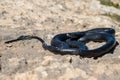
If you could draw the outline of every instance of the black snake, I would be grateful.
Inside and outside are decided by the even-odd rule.
[[[39,37],[35,36],[25,35],[27,36],[21,36],[16,39],[10,40],[11,41],[7,41],[4,43],[9,43],[21,40],[37,39],[42,43],[42,47],[46,50],[48,50],[55,53],[55,54],[59,54],[63,55],[67,54],[74,55],[79,55],[83,57],[97,57],[104,54],[109,51],[115,46],[116,42],[114,35],[115,34],[115,30],[111,28],[94,28],[96,29],[86,30],[88,31],[76,32],[64,33],[55,35],[52,39],[51,41],[51,45],[47,45],[44,40]],[[106,43],[100,47],[95,49],[89,50],[85,44],[90,41],[100,42],[105,41]]]

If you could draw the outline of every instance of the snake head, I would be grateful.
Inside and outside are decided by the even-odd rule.
[[[113,35],[115,34],[115,30],[111,28],[108,28],[104,30],[106,32]]]

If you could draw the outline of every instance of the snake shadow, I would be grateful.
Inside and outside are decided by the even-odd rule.
[[[116,43],[114,47],[109,51],[99,56],[92,58],[96,60],[97,59],[104,56],[104,55],[109,54],[114,54],[114,51],[119,44],[117,40]]]

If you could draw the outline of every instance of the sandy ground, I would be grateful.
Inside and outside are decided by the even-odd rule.
[[[108,6],[102,5],[100,4],[99,0],[0,0],[0,80],[120,80],[120,46],[118,45],[115,49],[112,55],[111,53],[110,53],[98,58],[99,59],[87,58],[80,58],[80,56],[70,55],[57,55],[51,52],[47,51],[43,49],[40,42],[36,40],[31,40],[15,42],[10,44],[4,44],[5,41],[9,40],[14,39],[22,35],[34,35],[38,36],[42,38],[49,44],[53,36],[59,33],[70,32],[78,31],[82,31],[94,28],[107,27],[114,28],[116,31],[115,37],[119,44],[120,42],[120,22],[103,15],[103,14],[108,13],[113,13],[119,15],[120,15],[120,9],[118,9],[112,6]],[[92,42],[87,44],[90,48],[94,48],[99,46],[102,44],[100,43],[94,43]],[[116,0],[114,1],[118,1],[120,0]]]

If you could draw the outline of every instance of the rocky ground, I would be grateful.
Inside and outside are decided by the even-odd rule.
[[[0,0],[0,80],[120,80],[120,46],[118,45],[115,49],[113,53],[114,54],[107,54],[97,59],[89,58],[80,58],[80,56],[70,55],[57,55],[51,52],[47,51],[45,51],[42,47],[40,42],[36,40],[31,40],[15,42],[10,44],[4,44],[5,41],[9,40],[14,39],[22,35],[34,35],[39,36],[42,38],[49,44],[53,36],[59,33],[78,31],[88,30],[89,29],[101,27],[108,27],[116,29],[116,33],[115,37],[119,44],[120,42],[120,1],[118,0]],[[92,48],[97,47],[101,45],[101,43],[94,43],[93,42],[86,44]]]

